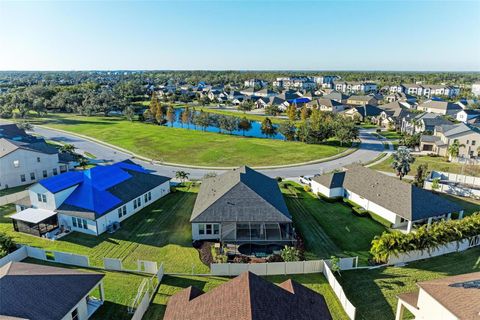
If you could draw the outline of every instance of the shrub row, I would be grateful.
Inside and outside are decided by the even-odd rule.
[[[376,263],[386,263],[391,255],[397,256],[401,253],[405,253],[414,250],[429,251],[443,245],[456,241],[460,241],[467,238],[475,236],[480,234],[480,211],[460,220],[443,220],[429,225],[424,225],[420,227],[414,232],[406,234],[399,231],[383,232],[381,236],[376,236],[372,242],[370,251]]]

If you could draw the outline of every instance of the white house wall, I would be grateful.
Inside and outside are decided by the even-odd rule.
[[[124,204],[126,207],[126,215],[123,215],[120,219],[118,216],[118,207],[100,217],[96,221],[85,219],[87,221],[88,229],[84,229],[79,227],[73,227],[72,216],[70,216],[59,214],[59,223],[64,225],[76,231],[91,234],[100,234],[106,231],[108,226],[116,222],[121,222],[130,217],[139,211],[166,195],[170,192],[170,182],[166,180],[166,182],[154,188],[131,201]],[[134,208],[133,201],[139,198],[141,199],[141,205],[135,209]],[[152,199],[146,203],[145,202],[144,195],[149,193],[150,191]],[[79,217],[77,218],[84,219]]]
[[[406,221],[402,223],[400,221],[401,217],[400,217],[395,213],[357,194],[348,190],[347,190],[346,194],[346,198],[350,200],[368,210],[378,215],[392,223],[396,227],[407,223]]]
[[[420,289],[417,304],[419,311],[417,314],[417,319],[425,319],[446,320],[455,320],[459,319],[449,311],[445,307],[426,292],[422,289]]]
[[[60,174],[60,166],[64,164],[59,163],[58,154],[48,154],[21,149],[18,149],[0,158],[0,189],[16,187],[17,186],[30,184],[38,181],[44,179],[43,174],[43,170],[47,170],[47,176],[49,177],[53,175],[53,169],[57,169],[57,173]],[[32,180],[30,176],[31,172],[35,174],[35,179]],[[21,175],[25,175],[25,181],[21,182]],[[17,167],[13,164],[18,160],[18,165]],[[40,157],[40,162],[36,159]]]
[[[206,224],[204,223],[192,223],[192,239],[195,240],[215,240],[220,239],[220,236],[222,232],[221,227],[220,223],[219,225],[219,234],[215,235],[216,234],[208,234],[200,235],[199,232],[199,225],[202,224]],[[212,224],[217,224],[215,223],[209,223]],[[213,231],[213,227],[212,225],[212,229]]]
[[[50,210],[54,210],[58,208],[75,189],[78,186],[76,185],[56,193],[52,193],[38,182],[29,188],[29,195],[32,207]],[[38,197],[37,194],[42,194],[46,195],[47,203],[38,201]]]

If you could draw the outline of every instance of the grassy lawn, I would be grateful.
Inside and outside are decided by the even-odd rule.
[[[462,174],[462,166],[463,168],[463,174],[467,175],[476,176],[480,176],[480,166],[466,165],[464,166],[461,164],[451,162],[447,162],[445,158],[443,157],[419,156],[415,156],[415,162],[411,166],[411,170],[409,175],[414,175],[418,166],[422,164],[427,164],[429,171],[433,170],[442,171],[453,173]],[[390,158],[383,162],[371,167],[371,169],[390,172],[394,172],[395,171],[391,168],[391,164],[394,158]]]
[[[24,262],[47,265],[56,267],[60,267],[85,271],[101,273],[105,275],[104,280],[104,284],[105,302],[94,314],[91,319],[93,320],[108,319],[127,320],[131,319],[132,314],[128,314],[128,307],[132,302],[143,279],[149,278],[149,277],[137,274],[121,272],[108,271],[92,269],[88,269],[54,263],[28,258],[22,262]],[[99,297],[99,293],[95,293],[92,295]]]
[[[126,149],[143,156],[157,160],[166,162],[208,166],[236,166],[240,165],[261,166],[289,164],[315,160],[333,156],[347,149],[347,146],[340,147],[336,141],[330,141],[320,145],[305,144],[300,142],[288,142],[270,139],[252,138],[162,126],[127,121],[117,117],[88,117],[56,114],[50,115],[46,118],[32,118],[31,122],[92,137]]]
[[[229,280],[228,278],[220,277],[196,277],[190,276],[186,277],[170,276],[165,276],[162,281],[159,290],[146,314],[143,319],[152,320],[161,319],[165,311],[168,298],[179,291],[189,286],[194,286],[206,292]],[[290,278],[306,286],[315,291],[320,293],[324,296],[334,319],[348,319],[340,305],[335,295],[322,274],[310,274],[307,275],[273,276],[266,277],[267,280],[278,284]]]
[[[227,109],[223,109],[204,107],[193,107],[197,110],[203,110],[206,112],[218,114],[234,116],[242,118],[245,117],[250,120],[262,122],[267,116],[272,122],[272,123],[279,124],[286,121],[286,119],[275,116],[271,116],[255,114],[246,113],[239,111],[235,111]]]
[[[325,258],[329,258],[333,255],[340,256],[359,256],[360,262],[365,263],[370,256],[369,252],[371,240],[376,236],[386,230],[384,226],[367,217],[358,217],[353,215],[351,208],[342,202],[336,202],[332,203],[319,199],[312,194],[304,191],[302,186],[289,182],[291,186],[287,189],[282,187],[281,189],[286,198],[287,205],[292,215],[296,227],[304,237],[308,259]]]
[[[403,136],[401,134],[395,131],[391,131],[390,130],[386,131],[383,131],[379,132],[380,135],[388,139],[399,139]]]
[[[97,237],[76,232],[55,241],[48,240],[14,231],[10,220],[6,215],[14,210],[12,206],[0,208],[0,231],[12,235],[16,242],[46,249],[75,253],[89,256],[91,265],[103,266],[103,257],[116,258],[122,259],[124,267],[136,269],[136,263],[137,259],[164,262],[165,272],[189,272],[204,273],[210,270],[200,261],[198,253],[191,245],[191,229],[189,220],[196,196],[197,188],[180,188],[177,192],[168,195],[147,207],[122,223],[120,230],[113,234],[105,233]]]
[[[389,320],[395,318],[397,300],[396,295],[416,290],[416,282],[445,277],[447,276],[480,271],[480,247],[463,252],[451,254],[409,264],[405,267],[392,267],[369,270],[355,270],[342,272],[341,277],[337,277],[342,284],[347,296],[350,300],[357,308],[357,319],[364,319]]]

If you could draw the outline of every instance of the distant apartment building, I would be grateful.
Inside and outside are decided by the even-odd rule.
[[[377,84],[372,82],[351,82],[344,81],[340,82],[335,82],[334,85],[334,89],[341,92],[346,93],[365,93],[375,92],[377,89]]]
[[[260,79],[252,78],[254,79],[249,79],[244,81],[244,87],[249,88],[262,88],[267,86],[267,82]]]
[[[463,109],[457,104],[451,103],[452,102],[440,101],[429,100],[425,102],[418,105],[417,109],[421,111],[443,115],[449,115],[455,117],[456,117],[457,113]]]
[[[310,77],[279,77],[281,78],[277,78],[273,83],[273,86],[279,88],[286,89],[309,90],[315,89],[317,85],[315,81]]]
[[[0,125],[0,189],[10,188],[18,186],[31,184],[45,178],[63,173],[73,168],[74,163],[74,159],[68,154],[59,153],[58,149],[51,145],[47,144],[43,138],[35,137],[28,134],[22,129],[18,128],[16,124],[9,124],[5,125]]]
[[[325,88],[333,88],[333,84],[336,79],[338,79],[338,76],[330,75],[325,75],[323,76],[317,76],[313,78],[314,82],[316,83],[318,87]]]
[[[352,95],[354,96],[350,96],[347,100],[347,104],[352,105],[358,106],[362,106],[369,105],[376,106],[378,105],[378,101],[374,96],[368,95]]]
[[[476,97],[480,96],[480,82],[479,82],[472,84],[472,92]]]
[[[433,96],[446,96],[450,98],[454,97],[459,95],[460,91],[458,87],[446,85],[435,85],[413,84],[402,84],[398,85],[390,86],[389,89],[390,93],[394,93],[398,92],[408,94],[408,95],[423,96],[429,98]]]

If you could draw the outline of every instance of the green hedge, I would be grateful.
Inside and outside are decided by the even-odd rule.
[[[322,194],[323,193],[318,192],[317,195],[321,200],[326,202],[331,203],[339,202],[342,198],[343,197],[339,197],[329,198]]]
[[[368,215],[368,211],[366,209],[359,207],[353,207],[352,210],[354,214],[355,215],[361,217],[367,217]]]
[[[426,225],[419,227],[416,231],[405,234],[399,231],[383,232],[381,236],[375,236],[370,251],[375,261],[379,263],[386,263],[391,255],[396,255],[414,250],[428,251],[451,242],[458,241],[475,236],[480,234],[480,212],[477,212],[460,220],[442,220],[438,222],[434,222],[430,226]]]

